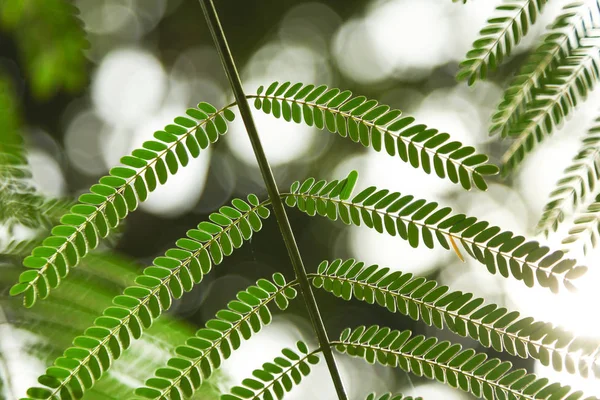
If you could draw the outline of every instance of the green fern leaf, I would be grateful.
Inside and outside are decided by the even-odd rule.
[[[596,190],[596,181],[600,179],[600,116],[588,131],[582,140],[579,151],[573,159],[571,164],[563,171],[563,176],[557,183],[557,187],[550,195],[550,200],[545,206],[541,217],[536,228],[538,232],[543,232],[547,235],[551,231],[556,231],[559,225],[564,219],[566,209],[570,204],[575,208],[581,204],[589,194]]]
[[[502,158],[503,168],[503,174],[507,175],[519,165],[527,154],[532,151],[536,143],[542,142],[546,135],[550,135],[556,126],[560,125],[577,105],[579,101],[585,99],[598,80],[600,73],[597,60],[594,54],[598,52],[597,48],[591,46],[575,49],[573,54],[565,58],[562,64],[543,80],[534,98],[524,106],[526,111],[522,113],[509,132],[510,136],[517,136]]]
[[[167,125],[165,129],[154,134],[155,139],[144,143],[143,148],[134,150],[131,154],[120,159],[123,165],[110,170],[110,174],[100,179],[99,183],[91,187],[90,192],[79,196],[79,203],[71,208],[70,212],[61,218],[61,224],[52,229],[52,234],[24,260],[23,265],[29,269],[22,274],[18,283],[12,287],[11,294],[16,295],[24,293],[24,305],[31,308],[38,298],[44,298],[67,276],[69,269],[75,267],[83,257],[98,246],[100,239],[105,237],[132,211],[157,187],[157,181],[163,185],[168,179],[167,163],[171,174],[175,173],[179,162],[183,167],[188,163],[187,153],[197,157],[199,152],[191,149],[204,149],[226,132],[227,125],[222,115],[233,117],[224,110],[217,111],[213,106],[206,103],[200,103],[197,109],[188,109],[187,114],[195,120],[180,116],[174,120],[174,124]],[[58,276],[58,279],[48,280],[49,275]]]
[[[263,94],[264,87],[260,87],[255,96],[248,96],[256,99],[254,104],[256,108],[275,117],[324,129],[378,151],[384,150],[391,156],[398,156],[403,161],[430,174],[433,170],[438,177],[447,178],[454,183],[460,183],[467,191],[474,187],[484,191],[488,187],[483,177],[498,174],[497,166],[488,163],[488,157],[482,154],[477,154],[475,148],[450,139],[450,135],[414,122],[414,118],[402,115],[400,110],[390,110],[390,106],[380,105],[374,100],[367,100],[364,96],[352,97],[352,92],[329,89],[324,85],[319,86],[273,82]]]
[[[463,350],[461,345],[446,341],[442,342],[433,337],[417,336],[412,337],[412,331],[397,331],[375,325],[369,327],[361,326],[353,330],[347,329],[343,331],[339,341],[333,343],[339,352],[364,359],[371,364],[377,363],[388,367],[398,367],[405,371],[444,383],[450,386],[472,394],[477,398],[494,399],[517,399],[528,400],[552,398],[558,400],[562,399],[577,400],[583,397],[583,392],[572,392],[570,387],[548,382],[547,378],[539,378],[523,369],[513,370],[510,362],[497,359],[488,359],[487,355],[470,349]]]
[[[572,50],[580,46],[582,38],[588,37],[593,26],[593,19],[586,20],[584,10],[590,12],[590,8],[581,3],[572,3],[564,6],[560,14],[556,18],[549,28],[549,32],[544,38],[542,43],[529,57],[505,91],[502,102],[498,105],[496,113],[492,116],[492,124],[489,131],[493,134],[501,131],[503,137],[507,136],[513,124],[517,121],[527,102],[532,100],[535,89],[539,88],[539,82],[554,72],[557,66],[561,64],[564,58],[572,54]]]
[[[209,219],[224,221],[219,223],[201,222],[196,229],[188,230],[187,237],[177,241],[177,247],[167,251],[164,256],[155,258],[153,265],[146,268],[135,280],[135,285],[126,288],[121,295],[114,297],[112,306],[105,309],[102,316],[96,319],[93,326],[85,330],[84,334],[75,338],[72,346],[66,350],[63,357],[56,359],[53,366],[47,369],[45,374],[39,377],[38,382],[45,387],[30,388],[27,392],[30,400],[49,399],[57,399],[64,400],[81,397],[86,390],[90,389],[93,385],[120,355],[151,326],[152,322],[171,306],[173,298],[179,298],[196,284],[202,281],[204,275],[210,272],[213,265],[220,264],[224,256],[230,255],[234,248],[238,248],[262,227],[261,219],[267,218],[269,213],[263,204],[249,204],[242,200],[237,199],[232,202],[233,207],[224,209],[219,213],[212,213]],[[228,248],[230,242],[233,248]]]
[[[79,11],[76,6],[69,1],[59,0],[45,0],[43,1],[3,1],[0,5],[0,25],[13,33],[29,76],[29,81],[35,96],[42,99],[47,98],[59,90],[64,89],[72,93],[81,89],[87,80],[87,61],[83,51],[90,47],[83,28],[83,22],[78,17]]]
[[[466,59],[460,65],[460,69],[457,75],[457,80],[467,80],[469,85],[473,84],[479,79],[485,79],[489,71],[493,71],[503,62],[504,58],[511,55],[513,47],[517,46],[523,37],[528,34],[530,25],[534,25],[548,0],[506,0],[495,8],[498,16],[488,19],[487,24],[480,32],[480,37],[473,43],[473,47],[466,55]]]
[[[252,378],[248,378],[242,381],[242,386],[236,386],[231,389],[230,394],[221,395],[221,400],[235,400],[250,399],[255,400],[282,399],[286,393],[291,391],[295,385],[299,385],[304,377],[308,376],[311,371],[311,365],[316,365],[319,361],[316,351],[308,352],[308,346],[303,342],[300,341],[296,343],[297,350],[293,350],[288,348],[282,350],[282,356],[276,358],[271,362],[264,363],[262,368],[253,371]]]
[[[434,238],[444,249],[451,249],[448,240],[460,242],[467,253],[487,267],[488,271],[493,274],[499,273],[504,277],[511,276],[522,281],[531,288],[536,283],[557,293],[560,281],[568,290],[576,290],[572,282],[587,271],[586,267],[576,265],[576,260],[565,258],[563,251],[553,251],[535,241],[528,241],[523,237],[471,217],[461,214],[452,214],[450,207],[439,207],[438,203],[417,199],[413,196],[371,186],[349,200],[342,200],[338,197],[346,181],[335,181],[328,183],[310,178],[302,184],[298,182],[293,184],[290,193],[286,195],[286,204],[312,216],[318,214],[334,221],[338,219],[348,225],[364,225],[379,232],[399,237],[409,242],[412,247],[416,247],[423,243],[426,247],[434,248]]]
[[[592,249],[597,246],[600,233],[600,194],[596,196],[595,201],[591,203],[581,215],[578,215],[568,233],[568,236],[562,240],[562,244],[567,245],[571,247],[583,243],[583,249],[586,254]]]
[[[166,367],[157,370],[154,377],[146,381],[146,386],[136,390],[136,394],[145,398],[154,399],[179,399],[192,397],[194,393],[231,354],[240,347],[242,340],[247,340],[271,322],[272,316],[268,307],[273,301],[282,309],[286,309],[289,301],[296,297],[295,282],[287,283],[282,274],[274,274],[272,282],[264,279],[259,280],[257,284],[237,294],[237,301],[230,302],[227,309],[217,312],[216,318],[208,321],[203,329],[199,330],[196,335],[188,339],[184,346],[179,346],[176,350],[177,356],[169,360]]]
[[[474,297],[471,293],[450,292],[448,286],[438,286],[436,281],[414,276],[410,273],[404,273],[373,265],[365,267],[363,263],[352,259],[344,260],[337,259],[331,262],[323,261],[318,268],[318,272],[310,275],[313,285],[347,301],[353,298],[386,308],[391,312],[397,312],[441,329],[445,326],[454,333],[477,340],[485,347],[492,347],[499,352],[505,351],[523,358],[531,357],[558,371],[566,370],[571,374],[577,373],[585,377],[590,373],[600,376],[600,369],[596,365],[596,351],[600,346],[600,341],[577,337],[561,328],[553,327],[551,323],[538,322],[529,317],[522,317],[519,312],[506,309],[493,304],[486,304],[483,299]]]

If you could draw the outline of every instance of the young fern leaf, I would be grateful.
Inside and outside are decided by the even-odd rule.
[[[366,400],[423,400],[423,398],[419,397],[405,396],[401,394],[397,394],[387,393],[384,394],[379,397],[374,393],[370,393],[367,397]]]
[[[337,259],[331,262],[324,261],[319,265],[317,273],[311,275],[313,285],[346,300],[355,299],[387,308],[391,312],[397,312],[441,329],[445,326],[454,333],[477,340],[485,347],[492,347],[499,352],[505,351],[523,358],[530,357],[540,361],[544,366],[551,366],[557,371],[565,370],[587,377],[590,372],[594,375],[600,377],[600,369],[596,363],[600,341],[579,338],[559,327],[554,327],[549,323],[535,321],[530,317],[521,317],[519,312],[511,311],[493,304],[486,304],[482,298],[475,298],[472,294],[458,291],[450,292],[448,286],[438,286],[436,281],[414,276],[410,273],[404,273],[373,265],[365,267],[364,263],[350,259],[344,261]]]
[[[309,178],[301,184],[295,181],[286,197],[286,204],[291,207],[295,207],[311,216],[318,214],[334,221],[338,218],[348,225],[365,225],[370,228],[408,241],[412,247],[418,247],[421,242],[429,248],[434,248],[434,239],[443,247],[449,251],[448,237],[460,242],[467,253],[473,258],[485,265],[491,274],[499,273],[504,277],[511,276],[531,287],[536,283],[557,293],[560,281],[568,290],[576,290],[572,281],[585,273],[588,269],[583,266],[576,266],[576,260],[565,258],[563,251],[553,251],[535,241],[528,241],[523,237],[463,214],[453,214],[450,207],[439,207],[438,203],[414,198],[414,196],[377,188],[372,186],[364,190],[352,198],[340,198],[340,191],[333,190],[337,181],[329,183]]]
[[[495,8],[498,16],[488,19],[487,24],[480,32],[480,37],[473,43],[473,47],[466,55],[466,59],[460,64],[460,68],[457,74],[457,80],[467,80],[469,85],[473,84],[479,79],[485,79],[489,71],[493,71],[503,62],[504,58],[511,55],[513,47],[517,46],[523,37],[528,34],[530,26],[536,23],[539,14],[549,0],[506,0]]]
[[[582,140],[580,150],[573,159],[571,164],[563,171],[563,177],[557,182],[556,189],[550,193],[550,200],[545,206],[541,217],[536,228],[538,232],[542,232],[547,235],[552,231],[556,231],[559,225],[564,219],[566,208],[571,205],[575,208],[581,204],[589,194],[595,191],[596,187],[596,183],[600,178],[600,117],[598,117],[592,127],[588,131]]]
[[[221,395],[221,400],[240,400],[244,399],[263,400],[282,399],[286,393],[290,392],[295,385],[299,385],[304,377],[308,376],[311,371],[311,365],[316,365],[319,361],[319,357],[315,354],[317,351],[309,352],[307,345],[304,342],[300,341],[296,344],[297,350],[286,348],[282,350],[282,356],[276,357],[273,361],[263,364],[262,368],[252,371],[253,378],[248,378],[242,381],[242,386],[236,386],[232,388],[230,394]]]
[[[11,288],[11,295],[24,294],[24,304],[28,307],[32,307],[38,298],[44,299],[69,273],[69,269],[75,267],[84,256],[97,247],[100,239],[105,237],[132,211],[157,187],[157,183],[164,184],[169,176],[188,164],[189,156],[195,157],[212,142],[216,142],[227,130],[226,120],[233,120],[234,114],[226,108],[218,111],[209,103],[200,103],[197,108],[186,110],[189,117],[176,117],[173,124],[166,126],[164,130],[155,132],[154,139],[144,143],[143,148],[134,150],[129,156],[124,156],[121,160],[123,166],[112,168],[110,173],[90,188],[90,192],[79,196],[79,203],[71,208],[70,212],[61,218],[61,224],[52,229],[52,235],[44,240],[43,244],[32,251],[32,255],[26,258],[23,263],[29,269],[21,274],[19,282]]]
[[[598,49],[593,46],[576,48],[573,54],[565,58],[561,65],[543,80],[533,100],[525,104],[525,109],[508,134],[517,137],[503,156],[502,163],[503,174],[507,175],[519,165],[527,154],[532,151],[536,143],[542,142],[545,137],[553,132],[554,128],[562,123],[564,118],[570,114],[580,100],[584,100],[597,82],[600,74],[597,55]]]
[[[34,387],[27,390],[28,399],[55,399],[66,400],[81,398],[124,351],[130,346],[132,341],[140,338],[145,330],[165,311],[170,308],[173,298],[179,298],[196,284],[202,281],[204,275],[210,272],[212,265],[219,265],[224,257],[229,255],[262,228],[261,219],[268,218],[269,212],[254,195],[249,195],[248,202],[238,199],[232,201],[233,207],[226,206],[221,208],[219,213],[213,213],[209,217],[212,222],[201,222],[196,229],[188,230],[187,237],[177,240],[177,247],[167,251],[164,256],[155,258],[153,265],[145,268],[142,274],[135,279],[136,284],[125,289],[122,294],[113,298],[113,306],[106,308],[103,313],[84,334],[75,338],[72,347],[68,348],[37,381],[45,387]]]
[[[216,318],[208,321],[203,329],[198,330],[196,334],[187,340],[185,345],[177,347],[175,351],[177,355],[169,360],[166,367],[157,370],[154,377],[145,382],[146,386],[136,390],[136,395],[151,399],[179,399],[192,397],[195,392],[232,353],[239,348],[243,340],[247,340],[271,322],[272,316],[268,306],[274,301],[281,310],[286,310],[290,300],[296,297],[295,282],[287,283],[282,274],[278,273],[273,276],[272,282],[261,278],[256,284],[237,294],[237,299],[229,303],[227,309],[217,312]]]
[[[364,359],[371,364],[378,363],[385,366],[398,367],[405,371],[444,383],[454,388],[458,388],[479,398],[492,399],[515,399],[528,400],[552,398],[554,400],[566,399],[575,400],[583,398],[583,392],[571,392],[571,387],[549,382],[547,378],[539,378],[523,369],[513,370],[510,362],[497,359],[487,359],[486,353],[477,353],[471,349],[463,350],[461,345],[446,341],[440,342],[437,338],[431,337],[427,338],[421,335],[412,337],[412,331],[397,331],[375,325],[369,327],[361,326],[353,330],[348,328],[343,331],[338,342],[333,342],[339,352]]]
[[[374,100],[367,100],[364,96],[352,97],[352,92],[335,89],[328,89],[326,85],[319,86],[273,82],[266,90],[261,86],[253,98],[255,107],[278,118],[314,126],[320,129],[326,129],[377,151],[384,149],[391,156],[398,155],[401,160],[430,174],[433,170],[438,177],[447,178],[454,183],[459,183],[468,191],[474,186],[481,190],[487,190],[487,185],[484,178],[498,173],[498,167],[489,163],[486,155],[476,153],[475,148],[450,139],[450,134],[441,133],[422,124],[416,124],[413,117],[403,116],[401,110],[390,110],[390,106],[380,105]]]
[[[564,6],[560,15],[556,17],[542,43],[529,57],[504,92],[503,98],[492,118],[492,123],[489,130],[490,134],[501,132],[503,137],[506,137],[524,109],[527,102],[532,100],[534,91],[539,88],[540,81],[553,73],[558,65],[568,56],[572,54],[572,50],[580,46],[582,38],[586,38],[590,33],[590,29],[594,29],[593,18],[585,19],[584,10],[590,11],[589,7],[581,3],[572,3]]]
[[[600,236],[600,194],[596,196],[595,201],[590,204],[583,213],[576,218],[568,233],[568,236],[562,240],[562,244],[572,246],[583,243],[583,249],[586,254],[592,249],[597,246]]]

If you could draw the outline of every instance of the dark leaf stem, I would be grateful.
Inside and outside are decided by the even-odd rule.
[[[262,146],[241,81],[212,0],[200,0],[203,11],[231,86],[250,140],[272,204],[273,210],[280,228],[290,258],[305,301],[310,318],[325,358],[339,399],[348,400],[333,354],[324,324],[322,319],[298,248],[276,183]]]

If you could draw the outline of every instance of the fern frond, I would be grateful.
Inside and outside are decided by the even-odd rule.
[[[136,395],[151,399],[179,399],[191,397],[194,393],[220,366],[222,362],[230,357],[233,351],[239,348],[243,340],[247,340],[271,322],[272,316],[268,306],[274,301],[281,310],[286,310],[290,300],[296,297],[296,291],[293,287],[297,282],[287,283],[283,275],[278,273],[273,276],[272,281],[261,279],[256,284],[237,294],[237,300],[229,303],[227,309],[217,312],[216,318],[208,321],[203,329],[198,330],[196,334],[187,340],[185,345],[177,347],[175,351],[177,355],[169,360],[166,367],[157,370],[154,377],[145,382],[146,386],[136,390]]]
[[[571,291],[575,289],[572,281],[586,272],[587,268],[583,266],[576,266],[577,260],[565,258],[563,251],[553,251],[535,241],[528,241],[523,237],[471,217],[461,214],[453,214],[450,207],[439,207],[438,203],[414,198],[414,196],[377,188],[373,186],[369,187],[350,199],[351,191],[340,194],[332,191],[334,181],[330,183],[309,178],[301,184],[294,181],[285,203],[291,207],[295,207],[311,216],[318,214],[333,220],[341,219],[345,224],[358,226],[362,224],[381,233],[385,232],[392,236],[397,236],[408,241],[412,247],[417,247],[421,242],[429,248],[434,248],[434,238],[445,249],[450,249],[447,238],[461,243],[468,254],[486,266],[489,272],[493,274],[499,273],[504,277],[511,276],[531,287],[537,282],[541,286],[558,292],[560,282]]]
[[[93,385],[120,355],[130,346],[132,341],[140,338],[146,328],[151,326],[152,322],[171,306],[173,298],[179,298],[196,284],[202,281],[204,275],[210,272],[212,265],[220,264],[224,256],[228,256],[246,240],[262,228],[261,219],[268,218],[269,212],[254,195],[249,195],[249,204],[242,200],[236,199],[232,201],[233,207],[222,207],[219,213],[213,213],[209,217],[212,222],[201,222],[196,229],[189,230],[186,238],[178,239],[176,248],[168,250],[163,257],[156,257],[152,265],[146,268],[135,280],[135,285],[126,288],[121,295],[114,297],[112,306],[105,309],[102,316],[96,319],[93,326],[87,329],[82,336],[75,337],[72,347],[68,348],[37,381],[45,387],[30,388],[27,393],[29,399],[55,399],[66,400],[74,397],[78,398]]]
[[[596,181],[600,179],[600,117],[598,117],[592,127],[588,131],[582,140],[580,150],[573,159],[571,164],[563,171],[563,176],[557,183],[556,188],[550,194],[550,200],[544,207],[543,213],[538,223],[536,228],[538,232],[543,232],[547,235],[551,231],[556,231],[559,225],[564,219],[566,208],[570,205],[575,208],[581,204],[588,194],[593,192],[596,187]]]
[[[552,398],[557,400],[564,399],[575,400],[583,398],[583,392],[571,392],[571,387],[549,382],[547,378],[539,378],[523,369],[513,370],[511,362],[498,360],[497,358],[489,359],[485,353],[477,353],[471,349],[463,350],[461,345],[451,343],[447,341],[441,342],[436,338],[432,337],[427,338],[421,335],[412,337],[412,331],[398,331],[375,325],[369,327],[361,326],[353,330],[348,328],[343,331],[338,342],[333,343],[339,352],[364,359],[371,364],[378,363],[385,366],[398,367],[405,371],[444,383],[472,394],[476,397],[488,399],[517,399],[528,400]]]
[[[528,153],[532,151],[536,143],[542,142],[545,137],[553,132],[555,126],[560,125],[576,106],[580,100],[584,100],[596,84],[599,78],[598,51],[594,46],[575,49],[572,55],[566,57],[559,67],[543,80],[534,98],[524,106],[526,111],[522,113],[508,134],[517,137],[503,156],[502,163],[503,174],[506,175],[517,167]]]
[[[503,137],[507,136],[512,126],[518,119],[526,103],[532,99],[534,90],[539,87],[539,81],[552,74],[564,58],[572,54],[572,50],[580,46],[582,38],[586,38],[589,34],[589,30],[595,28],[593,24],[594,18],[585,19],[584,10],[590,11],[590,7],[580,3],[572,3],[564,6],[560,14],[556,18],[549,28],[549,32],[545,37],[541,45],[532,53],[504,92],[503,98],[492,118],[492,122],[489,130],[490,134],[501,132]]]
[[[237,400],[248,399],[257,400],[282,399],[286,393],[291,391],[294,385],[299,385],[304,377],[308,376],[311,371],[311,365],[316,365],[319,361],[319,357],[315,354],[317,351],[309,352],[307,345],[304,342],[300,341],[296,344],[297,350],[286,348],[282,350],[282,356],[276,358],[271,362],[264,363],[262,368],[253,371],[253,377],[245,379],[242,383],[243,386],[236,386],[232,388],[230,394],[221,395],[221,400]]]
[[[62,89],[72,92],[79,90],[85,84],[87,77],[87,62],[84,52],[89,46],[83,26],[83,22],[78,18],[79,11],[76,6],[69,1],[59,0],[46,0],[42,1],[3,1],[0,5],[0,26],[10,31],[14,34],[23,62],[30,77],[29,81],[36,97],[44,99]]]
[[[495,12],[498,16],[488,19],[486,26],[480,31],[478,39],[474,42],[471,50],[466,54],[465,61],[461,62],[457,76],[457,80],[467,80],[469,85],[473,84],[479,79],[485,79],[489,70],[493,71],[503,62],[504,58],[510,56],[513,48],[519,44],[522,38],[528,34],[530,26],[536,23],[538,16],[543,10],[548,0],[506,0],[497,6]]]
[[[367,396],[366,400],[423,400],[423,398],[419,397],[405,396],[401,394],[397,394],[387,393],[384,394],[379,397],[377,397],[376,393],[371,393]],[[452,0],[455,1],[457,0]]]
[[[454,333],[477,340],[485,347],[492,347],[499,352],[505,351],[523,358],[531,357],[558,371],[567,370],[570,374],[578,373],[585,377],[591,372],[600,376],[600,369],[595,367],[596,353],[600,346],[600,341],[581,338],[549,323],[539,322],[530,317],[521,317],[519,312],[511,311],[493,304],[486,304],[483,298],[474,298],[472,294],[458,291],[450,292],[448,286],[438,286],[436,281],[414,276],[410,273],[404,273],[373,265],[365,267],[363,263],[350,259],[344,261],[337,259],[331,262],[324,261],[319,265],[317,273],[310,275],[313,285],[346,300],[353,298],[386,308],[391,312],[397,312],[441,329],[445,326]]]
[[[101,178],[98,184],[92,186],[89,193],[79,196],[79,203],[71,208],[70,212],[61,218],[62,225],[54,227],[51,235],[22,262],[29,269],[20,275],[19,282],[11,288],[11,295],[24,294],[24,304],[28,307],[33,306],[37,299],[47,297],[51,289],[56,288],[62,279],[66,277],[70,268],[74,268],[84,256],[97,247],[100,239],[106,237],[129,213],[137,208],[138,202],[143,202],[157,186],[157,182],[164,185],[170,174],[175,174],[180,166],[187,166],[190,156],[195,157],[212,142],[216,142],[227,129],[226,119],[232,120],[235,115],[227,108],[218,111],[209,103],[200,103],[197,108],[187,110],[187,114],[194,119],[178,117],[162,131],[155,132],[154,139],[144,143],[143,148],[134,150],[129,156],[124,156],[121,160],[123,166],[112,168],[107,176]]]
[[[584,253],[588,254],[588,251],[596,247],[600,238],[600,194],[596,196],[595,201],[590,204],[583,213],[576,218],[568,233],[568,236],[562,240],[562,244],[570,246],[573,246],[582,242]]]
[[[492,164],[488,164],[488,156],[477,153],[474,147],[464,145],[457,141],[452,141],[449,134],[441,133],[422,124],[416,124],[413,117],[403,116],[401,110],[390,110],[389,106],[381,105],[375,100],[368,100],[363,96],[353,97],[351,92],[333,88],[328,90],[326,85],[319,86],[273,82],[266,90],[264,94],[262,85],[257,92],[254,104],[257,109],[287,121],[302,123],[335,133],[378,151],[384,149],[391,156],[398,155],[401,160],[430,174],[433,170],[438,177],[447,178],[454,183],[459,183],[468,191],[474,186],[481,190],[487,190],[487,185],[483,177],[498,174],[498,168]]]

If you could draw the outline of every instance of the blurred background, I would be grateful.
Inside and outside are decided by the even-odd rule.
[[[5,17],[0,24],[0,70],[11,84],[35,188],[48,196],[73,199],[84,192],[113,166],[187,108],[205,100],[219,108],[233,99],[197,0],[80,0],[73,2],[80,10],[90,44],[84,65],[47,53],[32,69],[28,51],[45,44],[43,35],[28,40],[24,31],[35,29],[35,19],[21,25]],[[552,2],[510,60],[487,80],[470,87],[454,80],[459,63],[499,1],[474,0],[465,5],[445,0],[215,1],[247,93],[276,80],[321,84],[348,89],[399,109],[498,160],[508,145],[487,135],[487,125],[506,84],[565,1]],[[250,193],[267,196],[243,125],[238,117],[225,137],[158,189],[128,219],[112,243],[114,255],[93,257],[77,271],[82,282],[78,292],[89,294],[90,309],[69,334],[39,330],[45,317],[64,322],[65,304],[57,300],[45,309],[26,313],[4,292],[0,309],[0,399],[19,399],[45,368],[93,318],[128,281],[97,272],[113,268],[135,275],[221,205]],[[488,192],[465,192],[461,187],[419,171],[395,158],[369,150],[331,134],[254,112],[260,135],[281,189],[309,176],[326,179],[343,178],[352,168],[360,171],[359,189],[372,185],[422,197],[530,237],[549,194],[579,146],[579,140],[596,116],[598,95],[594,95],[510,177],[492,179]],[[581,335],[600,337],[600,321],[588,311],[600,298],[592,288],[600,283],[597,252],[575,254],[591,269],[578,294],[556,296],[527,288],[520,283],[489,275],[485,267],[472,260],[462,263],[455,254],[438,247],[413,249],[406,242],[362,227],[351,227],[288,210],[307,269],[313,271],[321,260],[349,257],[432,278],[453,289],[472,292],[492,302],[555,323]],[[291,279],[293,272],[274,218],[270,218],[259,233],[173,306],[166,321],[152,331],[139,350],[159,366],[186,335],[201,326],[241,290],[279,270]],[[302,301],[297,298],[286,312],[225,362],[222,372],[199,398],[210,398],[249,377],[252,371],[300,339],[316,344]],[[345,383],[352,399],[364,398],[370,391],[391,391],[433,399],[467,399],[464,393],[396,370],[368,365],[361,360],[338,356]],[[331,337],[336,337],[345,326],[377,324],[436,336],[476,348],[478,343],[354,300],[349,304],[326,293],[315,292]],[[121,359],[103,386],[85,396],[90,399],[123,398],[151,375],[117,368],[128,362]],[[335,399],[325,362],[289,395],[289,399]],[[533,361],[503,356],[515,365],[586,390],[591,395],[600,396],[600,382],[552,372]],[[18,274],[19,257],[4,257],[0,283],[8,288]],[[35,227],[2,228],[2,244],[32,235]],[[545,240],[559,249],[564,230]],[[110,395],[110,383],[123,386],[123,393]],[[492,349],[477,348],[496,356]]]

